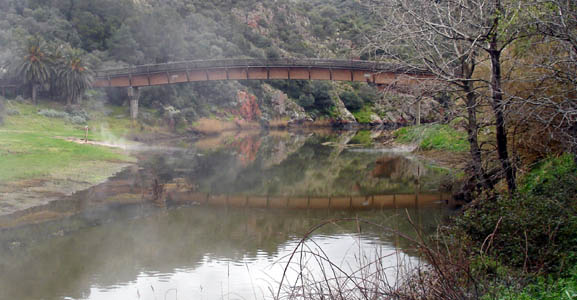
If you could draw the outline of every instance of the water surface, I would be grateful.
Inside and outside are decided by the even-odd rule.
[[[355,132],[295,133],[286,132],[254,133],[242,132],[195,141],[179,140],[138,151],[139,164],[127,169],[106,183],[58,201],[0,219],[0,299],[267,299],[275,293],[291,254],[310,229],[324,221],[359,217],[413,236],[416,229],[408,222],[407,213],[426,236],[446,213],[446,196],[438,187],[448,172],[399,152],[350,145],[355,143]],[[395,283],[395,268],[400,259],[405,262],[418,260],[408,240],[383,229],[356,222],[335,221],[314,231],[303,249],[325,256],[347,272],[352,272],[368,261],[380,256],[391,282]],[[288,264],[286,283],[294,283],[303,267],[312,278],[322,276],[323,265],[311,255]]]

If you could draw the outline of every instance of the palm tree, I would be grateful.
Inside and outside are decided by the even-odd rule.
[[[77,102],[78,98],[83,94],[86,89],[90,87],[93,80],[93,73],[90,69],[86,60],[85,59],[82,51],[78,49],[69,49],[63,56],[61,63],[58,66],[56,74],[56,79],[59,87],[66,98],[67,106]]]
[[[49,81],[53,72],[52,63],[52,59],[49,54],[44,40],[36,36],[28,39],[25,45],[20,52],[20,60],[16,62],[16,73],[28,83],[32,88],[32,98],[34,103],[37,104],[37,91],[39,86]]]

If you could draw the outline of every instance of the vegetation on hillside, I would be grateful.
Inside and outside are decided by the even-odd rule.
[[[170,2],[152,0],[142,1],[123,0],[119,1],[106,0],[97,2],[85,0],[71,2],[67,0],[0,0],[0,40],[5,46],[0,49],[0,66],[11,66],[10,72],[0,77],[18,76],[28,84],[19,91],[36,100],[36,93],[71,104],[79,101],[90,80],[91,70],[101,68],[160,63],[182,60],[232,58],[269,58],[296,57],[351,58],[359,55],[363,46],[361,32],[374,21],[367,8],[353,1],[286,2],[245,0],[239,1],[206,1],[190,0]],[[263,105],[271,94],[263,89],[264,82],[224,82],[220,83],[192,83],[184,85],[153,87],[141,89],[142,105],[156,109],[171,106],[189,123],[201,117],[227,110],[235,105],[235,93],[242,89],[258,96],[259,105]],[[271,85],[287,94],[313,117],[329,115],[334,102],[328,95],[334,90],[333,84],[324,83],[273,81]],[[125,90],[108,89],[107,102],[120,105],[126,100]],[[353,89],[361,93],[377,94],[365,85],[357,84]]]

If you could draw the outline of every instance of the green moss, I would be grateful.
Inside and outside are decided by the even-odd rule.
[[[469,151],[469,145],[467,139],[466,133],[458,131],[447,125],[436,125],[426,125],[405,127],[395,131],[394,135],[397,142],[404,143],[414,143],[418,144],[419,148],[423,150],[440,150],[458,152]]]

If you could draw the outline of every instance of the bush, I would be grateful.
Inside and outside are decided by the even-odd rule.
[[[68,117],[69,122],[79,125],[83,125],[87,123],[87,120],[81,116],[73,116],[69,118]]]
[[[567,266],[577,265],[577,165],[572,155],[566,154],[561,157],[546,159],[534,168],[520,183],[518,194],[513,197],[502,196],[493,201],[484,201],[478,207],[468,210],[461,216],[456,219],[456,224],[473,242],[479,250],[488,237],[497,229],[490,242],[490,253],[496,257],[502,263],[513,267],[522,268],[528,271],[563,274],[567,272]]]
[[[577,268],[574,268],[569,276],[565,278],[558,278],[556,279],[550,276],[540,278],[520,291],[514,291],[509,289],[505,289],[499,293],[498,299],[523,300],[539,299],[550,300],[565,299],[569,300],[577,298]],[[491,298],[486,297],[482,299],[490,300]]]
[[[376,88],[368,85],[364,85],[360,87],[358,94],[361,99],[366,103],[375,103],[378,99],[380,97]]]
[[[71,108],[67,108],[66,112],[68,113],[70,118],[77,117],[84,119],[85,121],[90,120],[90,116],[89,115],[85,110],[81,109]]]
[[[66,112],[53,110],[54,109],[43,109],[38,112],[38,114],[46,117],[53,118],[68,118],[69,116],[70,115]]]
[[[339,95],[341,99],[345,105],[348,110],[352,111],[356,111],[360,110],[363,106],[363,101],[355,92],[351,91],[346,91],[344,92],[343,92]]]
[[[8,108],[7,110],[6,108],[6,114],[10,116],[15,116],[20,115],[20,111],[19,111],[16,109],[12,108]]]
[[[313,107],[315,100],[313,96],[309,94],[302,94],[298,99],[298,104],[302,107],[306,109],[307,108]]]
[[[279,50],[273,47],[267,47],[265,51],[266,58],[270,60],[276,60],[281,58],[281,54]]]

